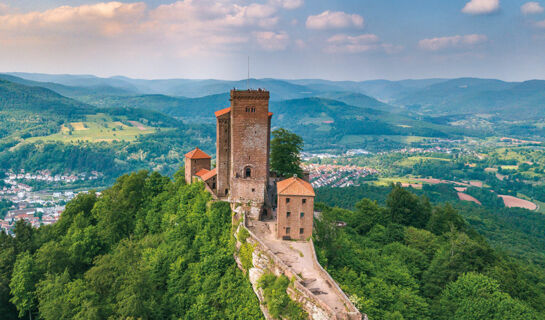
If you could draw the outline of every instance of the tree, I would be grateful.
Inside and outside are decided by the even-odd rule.
[[[408,226],[412,226],[422,228],[426,225],[431,215],[432,209],[428,199],[424,197],[420,198],[409,191],[401,187],[402,186],[398,184],[393,186],[393,188],[387,199],[386,203],[390,213],[391,220],[392,222]]]
[[[273,137],[271,141],[271,169],[279,175],[283,177],[289,177],[295,175],[302,176],[302,170],[300,166],[301,161],[300,156],[300,152],[302,151],[304,143],[302,138],[296,134],[282,128],[272,131]]]
[[[439,306],[441,310],[440,314],[446,319],[464,320],[477,319],[510,319],[515,320],[530,319],[539,319],[533,310],[521,302],[514,299],[508,294],[501,291],[498,282],[481,274],[475,273],[468,273],[463,275],[456,281],[448,285],[441,295]]]
[[[28,312],[30,320],[32,311],[35,307],[36,302],[35,291],[35,281],[36,283],[34,265],[31,254],[25,251],[18,256],[14,266],[13,274],[11,279],[10,286],[12,297],[10,300],[16,307],[19,312],[19,317],[21,317]]]

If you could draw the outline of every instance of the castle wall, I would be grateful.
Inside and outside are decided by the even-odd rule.
[[[231,148],[230,125],[230,113],[227,113],[218,117],[217,118],[216,162],[217,172],[217,195],[220,197],[224,197],[229,194],[230,186],[230,166]]]
[[[312,249],[312,256],[315,265],[319,266],[328,281],[328,284],[335,288],[344,301],[347,309],[346,311],[335,311],[322,301],[305,286],[305,281],[289,266],[279,257],[255,234],[247,226],[248,220],[240,217],[243,210],[237,210],[239,211],[232,219],[245,219],[235,231],[235,236],[239,234],[238,229],[245,228],[251,236],[246,240],[254,245],[254,250],[252,254],[252,266],[248,271],[250,281],[255,292],[261,303],[260,304],[266,319],[271,319],[271,318],[264,304],[264,299],[262,291],[258,285],[258,281],[261,276],[267,272],[271,272],[277,276],[284,275],[294,281],[287,291],[291,299],[298,302],[309,315],[309,318],[313,320],[328,320],[332,319],[343,320],[368,320],[367,316],[361,313],[357,310],[331,277],[321,267],[316,259],[315,251]],[[235,253],[235,258],[240,269],[243,269],[239,256]],[[243,244],[237,238],[237,249]],[[310,245],[313,247],[312,240]]]
[[[194,175],[199,171],[203,169],[211,170],[211,159],[192,159],[186,158],[185,161],[185,177],[186,183],[190,184],[192,181]]]
[[[230,200],[237,202],[246,202],[250,201],[254,204],[265,204],[265,192],[269,174],[268,165],[269,122],[268,107],[269,95],[268,91],[254,90],[240,91],[232,90],[231,95],[230,128],[231,136],[231,155],[230,162],[231,168],[230,173],[231,177],[230,184],[231,189]],[[246,170],[251,172],[250,177],[246,177]]]
[[[281,239],[286,236],[288,236],[292,239],[307,239],[312,236],[314,205],[314,198],[309,196],[290,196],[278,195],[277,220],[277,228],[276,232],[277,238]],[[287,233],[287,228],[290,228],[289,233]],[[302,234],[299,229],[304,229]],[[288,198],[290,202],[286,202]],[[301,217],[301,213],[303,213],[303,217]],[[304,198],[305,203],[302,202]],[[288,212],[290,213],[288,218]]]

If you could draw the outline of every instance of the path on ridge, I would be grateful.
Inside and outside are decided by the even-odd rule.
[[[274,222],[251,221],[250,229],[256,235],[267,245],[274,254],[295,271],[304,281],[306,287],[319,299],[325,303],[333,310],[337,312],[347,311],[342,299],[334,286],[329,286],[326,280],[314,265],[312,255],[311,241],[290,241],[278,240],[274,235]]]

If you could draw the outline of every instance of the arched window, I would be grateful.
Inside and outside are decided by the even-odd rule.
[[[250,167],[246,167],[245,170],[244,177],[246,178],[250,178],[251,176],[251,169]]]

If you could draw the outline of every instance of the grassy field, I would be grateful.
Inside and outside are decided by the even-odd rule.
[[[439,161],[450,162],[451,160],[449,159],[433,157],[413,156],[414,157],[409,157],[395,163],[398,164],[396,165],[407,167],[411,167],[415,164],[421,161]]]
[[[393,183],[394,184],[398,183],[407,184],[422,184],[422,182],[421,181],[405,177],[383,177],[385,178],[380,178],[376,181],[372,181],[371,183],[377,186],[389,186]]]
[[[28,142],[33,142],[38,140],[53,141],[58,141],[67,143],[81,141],[95,142],[108,141],[133,141],[140,135],[154,133],[156,128],[146,126],[138,122],[132,121],[126,124],[119,121],[115,121],[109,116],[102,114],[87,116],[86,121],[80,122],[74,122],[67,124],[61,126],[60,132],[44,137],[35,137],[25,140]]]

